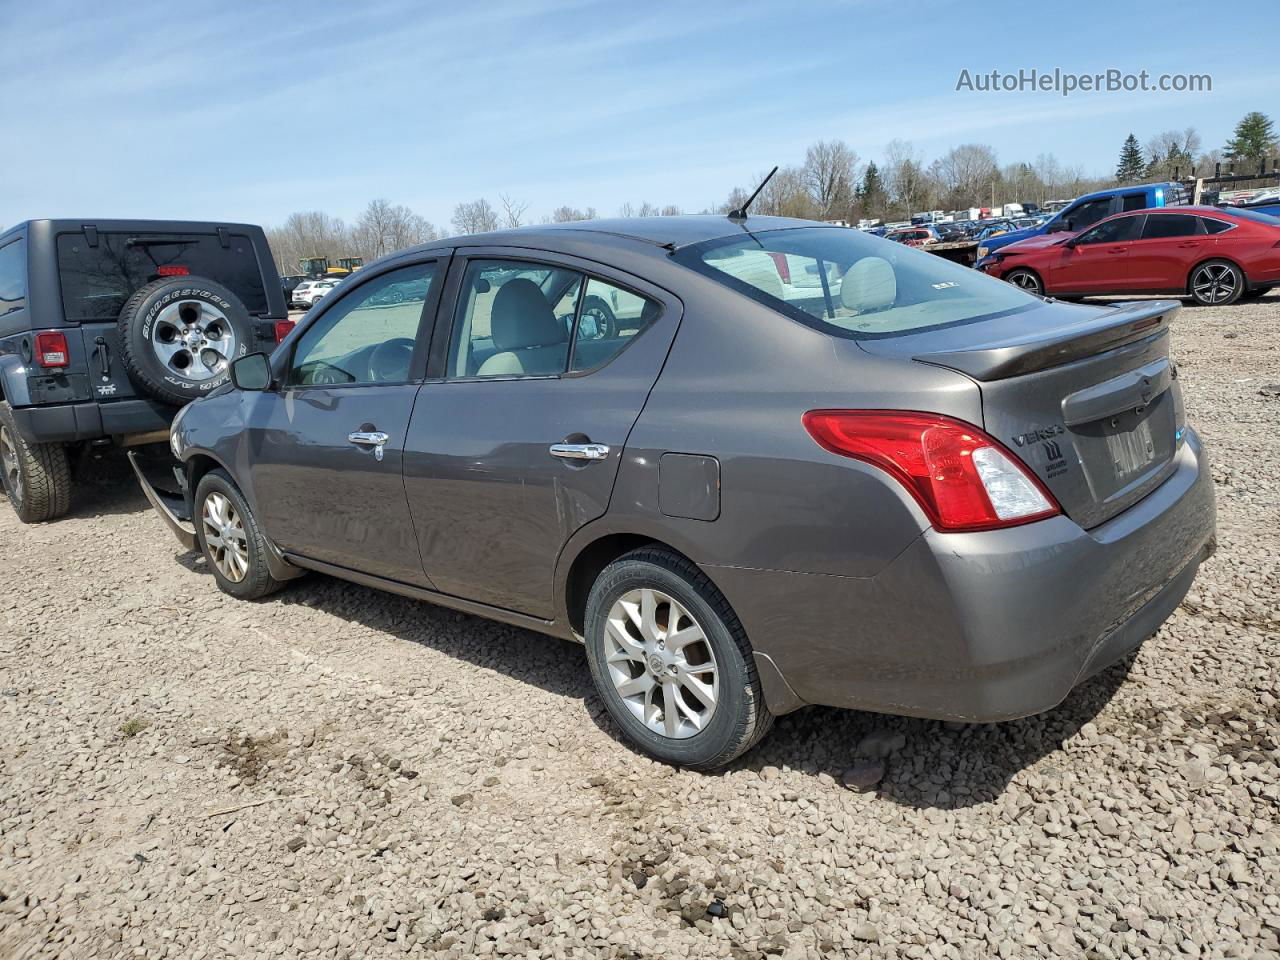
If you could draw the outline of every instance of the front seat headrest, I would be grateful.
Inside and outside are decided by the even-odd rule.
[[[896,277],[893,267],[888,261],[880,257],[868,256],[857,261],[845,272],[841,285],[841,302],[848,309],[863,313],[886,309],[895,303],[897,294]]]
[[[557,344],[566,341],[567,335],[565,325],[556,318],[553,310],[539,286],[529,278],[515,278],[503,284],[495,295],[491,311],[491,334],[495,349],[502,352]]]

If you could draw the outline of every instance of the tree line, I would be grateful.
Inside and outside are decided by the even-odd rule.
[[[1220,149],[1203,150],[1202,139],[1194,126],[1155,134],[1143,146],[1132,132],[1125,140],[1113,175],[1087,174],[1081,166],[1061,164],[1052,153],[1040,153],[1033,159],[1002,164],[989,144],[963,143],[930,160],[909,141],[891,140],[878,159],[863,160],[843,139],[821,140],[808,147],[802,162],[779,167],[752,205],[752,213],[855,223],[861,219],[901,220],[916,212],[1069,199],[1087,192],[1132,182],[1167,180],[1195,169],[1202,175],[1220,161],[1251,168],[1279,153],[1273,121],[1261,112],[1249,112],[1237,125],[1230,140]],[[366,262],[397,249],[435,239],[440,235],[432,223],[404,206],[380,198],[371,201],[353,225],[321,211],[296,212],[266,232],[282,274],[294,274],[300,257],[363,257]],[[456,204],[449,224],[457,234],[476,234],[535,223],[528,202],[503,192],[492,203],[486,196]],[[741,206],[764,177],[763,171],[748,185],[735,187],[724,201],[696,212],[724,214]],[[597,219],[597,208],[561,205],[536,220],[543,223]],[[615,213],[619,217],[679,215],[679,206],[625,202]]]

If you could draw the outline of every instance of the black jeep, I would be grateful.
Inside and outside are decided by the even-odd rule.
[[[270,351],[291,326],[274,262],[262,228],[244,224],[127,220],[38,220],[21,223],[0,234],[0,480],[21,521],[40,522],[61,516],[70,508],[71,463],[91,445],[113,443],[129,446],[164,441],[177,408],[226,381],[229,362],[252,351]]]

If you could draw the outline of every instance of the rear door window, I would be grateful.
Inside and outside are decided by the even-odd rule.
[[[263,315],[268,309],[262,273],[251,239],[243,234],[228,234],[229,246],[223,247],[217,234],[98,233],[98,246],[90,246],[83,233],[61,234],[56,241],[64,314],[68,321],[116,320],[128,298],[139,288],[163,276],[193,275],[212,280],[229,288],[244,304],[249,313]]]
[[[1081,204],[1066,214],[1064,220],[1070,230],[1079,231],[1091,226],[1109,214],[1111,202],[1110,198],[1099,198]]]
[[[1201,232],[1200,218],[1193,216],[1186,216],[1174,214],[1149,214],[1146,219],[1146,224],[1143,230],[1143,239],[1173,238],[1191,236]]]
[[[1201,218],[1205,232],[1209,234],[1216,234],[1224,232],[1232,228],[1234,225],[1225,221],[1209,218]]]
[[[24,241],[20,237],[0,247],[0,316],[22,309],[26,303],[26,262]]]
[[[569,370],[577,372],[591,370],[607,363],[653,322],[662,310],[656,301],[595,278],[590,278],[587,283],[577,322]]]
[[[1149,206],[1145,192],[1131,193],[1123,195],[1122,210],[1127,211],[1143,209]]]

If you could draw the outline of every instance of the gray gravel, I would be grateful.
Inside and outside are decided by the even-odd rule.
[[[1192,418],[1214,453],[1221,547],[1176,615],[1134,658],[1088,683],[1051,714],[997,726],[964,726],[813,708],[781,719],[763,745],[720,776],[669,770],[623,747],[592,691],[581,648],[319,576],[258,605],[221,596],[201,562],[179,551],[114,458],[102,463],[65,522],[23,529],[6,507],[0,518],[0,958],[31,957],[561,957],[1276,957],[1280,930],[1280,773],[1277,768],[1280,506],[1280,297],[1245,306],[1182,311],[1175,345]]]

